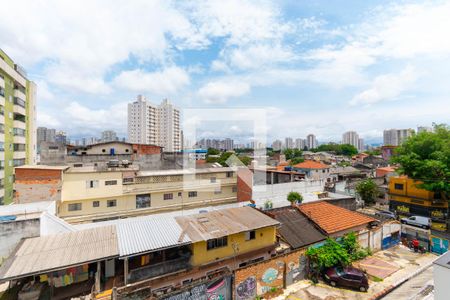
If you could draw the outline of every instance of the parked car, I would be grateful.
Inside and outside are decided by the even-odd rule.
[[[401,219],[401,223],[404,224],[410,225],[423,228],[425,229],[429,229],[431,226],[431,219],[427,217],[417,216],[409,216],[411,217]]]
[[[326,270],[324,274],[325,281],[327,281],[330,285],[334,287],[336,286],[340,286],[359,289],[362,293],[363,292],[367,291],[369,287],[368,280],[367,276],[365,272],[359,269],[351,267],[333,267]]]
[[[388,218],[392,219],[396,219],[396,217],[395,213],[389,211],[381,210],[382,211],[377,211],[375,214],[375,216],[379,216]]]

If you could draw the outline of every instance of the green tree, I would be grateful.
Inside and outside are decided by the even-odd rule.
[[[424,189],[440,194],[442,199],[449,200],[450,190],[450,126],[443,124],[438,125],[434,124],[434,132],[421,132],[407,139],[401,146],[396,149],[395,154],[390,161],[400,164],[398,172],[418,181],[417,186]]]
[[[252,159],[250,157],[246,156],[239,156],[239,158],[243,164],[247,166],[251,164]]]
[[[352,156],[357,154],[358,152],[358,151],[353,145],[347,144],[341,144],[343,145],[338,145],[340,146],[339,149],[340,154],[347,156]]]
[[[292,166],[305,161],[304,160],[302,157],[295,157],[291,159],[289,164]]]
[[[297,192],[291,192],[287,195],[287,199],[291,204],[296,203],[301,203],[303,200],[303,198],[301,194]]]
[[[293,148],[295,149],[285,149],[283,152],[283,153],[286,157],[287,161],[288,160],[298,157],[302,157],[302,150]]]
[[[374,203],[377,196],[379,192],[378,186],[376,184],[371,178],[361,181],[356,185],[355,190],[364,202],[364,204],[369,204]]]
[[[231,152],[223,152],[220,156],[218,160],[216,161],[219,163],[223,166],[227,166],[226,162],[228,159],[233,153]]]
[[[207,152],[207,156],[212,155],[219,155],[220,153],[221,152],[217,149],[213,148],[208,148]]]

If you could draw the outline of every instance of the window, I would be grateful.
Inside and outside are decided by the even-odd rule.
[[[16,167],[20,166],[25,165],[25,159],[14,159],[13,162],[13,166]]]
[[[14,151],[24,151],[26,150],[25,147],[27,145],[23,144],[16,144],[16,142],[13,146]]]
[[[197,191],[191,191],[188,193],[188,197],[190,198],[195,197],[197,197]]]
[[[220,186],[218,189],[217,187],[214,191],[214,194],[221,194],[222,192]]]
[[[24,129],[17,128],[13,128],[13,135],[16,136],[25,136],[25,132],[26,133]]]
[[[178,197],[181,197],[182,196],[182,192],[178,192]]]
[[[86,181],[86,188],[97,188],[98,186],[98,180],[90,180]]]
[[[207,240],[207,250],[211,250],[217,248],[226,247],[227,245],[227,237],[224,237],[220,238]]]
[[[0,151],[4,151],[4,142],[0,142]]]
[[[136,208],[143,208],[150,207],[151,205],[151,198],[150,194],[139,194],[141,195],[136,195]]]
[[[98,201],[93,201],[93,207],[99,207],[100,206],[100,202]]]
[[[235,193],[237,192],[237,186],[233,186],[232,188],[232,192]]]
[[[107,180],[106,182],[105,180],[105,185],[108,185],[106,186],[111,185],[117,185],[117,180]]]
[[[25,108],[25,101],[17,97],[14,97],[14,104],[15,104],[24,108]]]
[[[82,203],[71,203],[73,204],[68,204],[68,211],[80,211],[82,207]]]
[[[2,160],[0,162],[0,170],[3,170],[5,166],[5,162],[6,161]]]
[[[0,124],[0,133],[4,133],[4,124]],[[0,114],[3,114],[1,112],[3,111],[0,110]]]
[[[172,200],[173,198],[173,193],[166,193],[168,194],[164,194],[163,197],[164,200]]]
[[[397,190],[403,190],[403,184],[396,184],[398,183],[394,184],[394,188]]]
[[[216,181],[216,177],[211,177],[210,180],[211,183],[215,183]]]
[[[233,177],[233,172],[226,172],[226,177],[228,178]]]
[[[134,178],[123,178],[123,182],[124,184],[129,183],[133,183],[134,182]]]
[[[107,151],[104,149],[102,149],[103,154],[105,152]]]
[[[245,232],[245,239],[246,241],[253,240],[256,238],[256,231],[254,230],[250,231]]]
[[[116,207],[117,205],[117,200],[113,199],[114,200],[107,200],[107,207]]]

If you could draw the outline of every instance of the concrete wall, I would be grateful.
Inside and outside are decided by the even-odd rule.
[[[38,217],[34,219],[20,220],[16,221],[6,222],[0,222],[0,262],[4,259],[8,257],[15,248],[22,238],[26,238],[35,237],[39,236],[40,232],[40,221]]]
[[[436,264],[434,264],[433,268],[434,290],[434,299],[437,300],[445,300],[449,299],[450,291],[449,279],[450,277],[450,269]]]

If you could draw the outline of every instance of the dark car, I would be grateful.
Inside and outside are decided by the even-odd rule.
[[[367,275],[361,270],[356,268],[350,267],[333,267],[326,270],[324,274],[325,280],[332,286],[340,286],[359,289],[362,293],[363,292],[367,291],[369,287]]]
[[[379,211],[375,212],[375,216],[378,216],[392,219],[396,219],[396,217],[395,213],[388,211],[380,210],[382,211]]]

